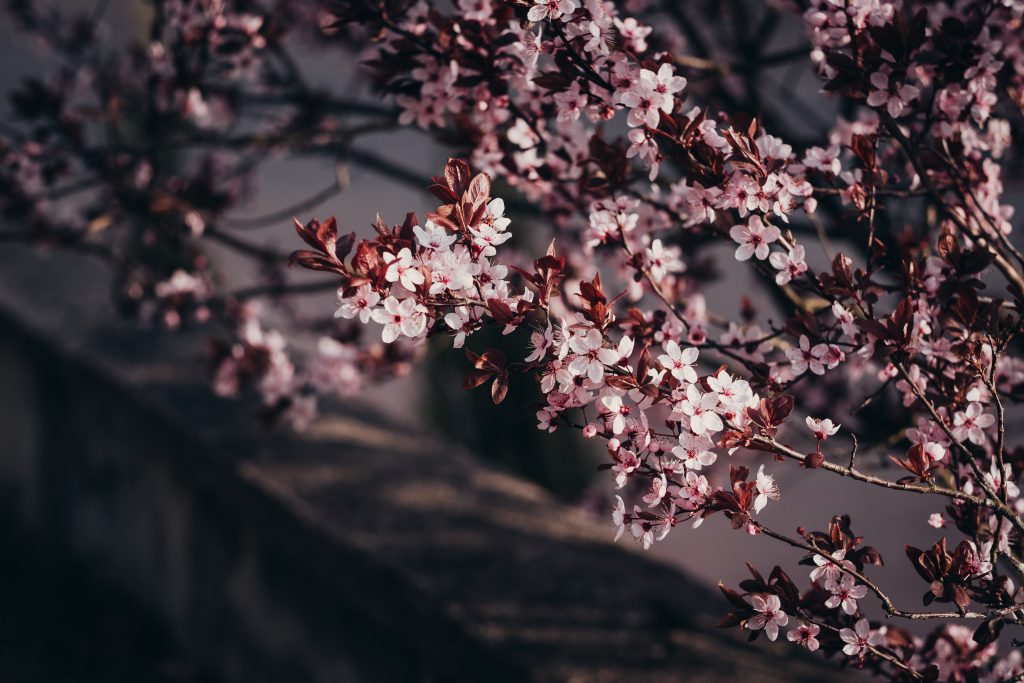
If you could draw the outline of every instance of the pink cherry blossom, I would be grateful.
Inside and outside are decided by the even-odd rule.
[[[968,405],[965,410],[955,413],[953,421],[953,435],[960,441],[968,440],[972,443],[979,445],[985,444],[986,435],[984,430],[992,426],[995,422],[995,416],[985,413],[982,404],[974,402]]]
[[[736,249],[735,258],[740,261],[747,261],[753,256],[760,260],[766,259],[769,254],[769,245],[778,240],[781,234],[778,228],[770,224],[764,223],[759,215],[755,214],[750,216],[746,225],[734,225],[730,231],[730,237],[741,246]]]
[[[884,636],[877,632],[871,630],[868,620],[860,619],[855,624],[853,629],[843,628],[840,632],[840,638],[846,644],[843,648],[843,653],[849,656],[863,656],[873,647],[883,646],[885,642]]]
[[[780,491],[772,476],[765,473],[763,464],[758,469],[756,477],[756,485],[757,495],[754,500],[754,510],[759,513],[763,510],[769,500],[778,501],[781,496]]]
[[[756,614],[747,620],[746,628],[753,631],[763,629],[769,640],[773,641],[777,638],[780,626],[788,625],[789,617],[781,608],[781,603],[778,596],[754,594],[750,597],[752,606]]]
[[[368,284],[358,288],[354,295],[347,297],[343,297],[343,290],[338,291],[339,306],[334,316],[349,319],[357,317],[364,324],[369,321],[375,306],[380,302],[380,295],[371,289]]]
[[[714,442],[706,435],[697,435],[684,431],[678,437],[679,445],[672,447],[672,453],[679,459],[688,470],[699,470],[703,467],[713,465],[717,458],[717,454],[711,450]]]
[[[770,255],[769,262],[775,269],[779,271],[776,276],[776,282],[780,285],[784,285],[799,277],[807,271],[807,265],[804,260],[804,248],[800,244],[787,251],[789,253],[775,252]]]
[[[623,499],[619,496],[615,496],[616,502],[612,512],[612,524],[615,531],[614,541],[618,541],[621,537],[630,521],[629,516],[625,509],[625,505]]]
[[[403,248],[397,255],[386,251],[383,257],[388,266],[384,275],[388,282],[400,282],[406,289],[413,290],[418,285],[423,284],[425,280],[423,273],[419,268],[419,264],[413,257],[411,251],[407,248]]]
[[[389,297],[383,301],[383,308],[374,310],[372,316],[374,321],[383,325],[382,340],[386,343],[391,343],[403,335],[409,338],[416,338],[425,330],[426,322],[426,309],[412,298],[408,298],[400,301],[394,297]]]
[[[840,425],[834,424],[829,418],[820,419],[807,416],[805,420],[807,426],[815,436],[818,441],[824,441],[830,436],[834,435],[838,432]]]
[[[702,435],[706,433],[715,433],[721,431],[724,426],[721,417],[717,414],[718,398],[713,392],[703,393],[694,383],[687,386],[684,398],[680,405],[680,412],[688,418],[689,428],[695,435]]]
[[[870,78],[872,89],[867,99],[867,105],[874,107],[885,107],[889,115],[894,118],[899,118],[907,107],[908,103],[920,95],[920,89],[912,85],[891,79],[890,74],[884,71],[879,71],[872,74]]]
[[[817,650],[820,644],[817,637],[820,632],[820,628],[817,624],[811,623],[804,623],[795,629],[791,629],[787,634],[787,639],[791,642],[795,643],[807,649],[812,652]]]
[[[528,13],[527,17],[529,21],[536,22],[548,20],[562,19],[562,21],[567,21],[569,17],[579,6],[577,0],[535,0],[535,4],[531,8]]]
[[[690,347],[682,349],[675,340],[668,340],[664,346],[665,353],[659,356],[658,360],[661,364],[674,377],[681,382],[693,383],[697,381],[697,375],[692,366],[696,363],[699,352],[696,348]]]
[[[862,599],[868,594],[868,588],[862,584],[856,584],[854,577],[848,574],[843,574],[839,580],[831,582],[826,586],[833,594],[825,601],[825,606],[832,609],[839,608],[846,614],[853,615],[857,613],[857,600]]]

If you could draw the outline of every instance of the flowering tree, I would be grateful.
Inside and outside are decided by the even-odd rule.
[[[1024,661],[1002,629],[1024,623],[1024,506],[1017,484],[1024,470],[1024,449],[1009,442],[1024,393],[1024,361],[1021,350],[1024,256],[1012,242],[1013,207],[1004,200],[1004,184],[1019,176],[1024,100],[1024,4],[1018,0],[695,2],[539,0],[459,0],[452,9],[399,0],[357,0],[327,4],[156,0],[147,46],[109,55],[97,39],[98,17],[63,17],[29,2],[8,2],[16,18],[69,60],[51,82],[29,82],[12,96],[22,123],[1,142],[0,199],[13,227],[0,236],[87,251],[113,263],[124,309],[170,327],[201,322],[235,334],[212,351],[214,389],[224,395],[255,386],[271,414],[301,427],[313,414],[316,394],[344,392],[404,369],[430,338],[441,337],[468,356],[466,389],[485,387],[499,404],[513,381],[536,386],[539,429],[576,429],[607,444],[607,469],[621,491],[611,515],[616,539],[627,533],[647,548],[674,530],[722,514],[735,529],[790,545],[810,571],[797,582],[778,566],[722,591],[732,608],[720,625],[791,642],[894,680],[1024,681]],[[396,125],[417,127],[460,151],[428,187],[441,205],[422,219],[410,213],[399,226],[378,219],[372,240],[339,232],[335,219],[295,222],[305,247],[290,262],[328,275],[298,284],[281,269],[285,256],[243,237],[228,214],[265,153],[333,154],[416,183],[403,168],[353,147],[359,135]],[[819,531],[771,529],[758,514],[783,498],[770,470],[787,464],[934,501],[937,511],[905,554],[923,581],[924,598],[893,596],[876,576],[883,557],[838,514]],[[398,107],[345,100],[310,87],[288,49],[288,38],[359,53],[377,89]],[[213,241],[251,257],[262,266],[259,282],[233,291],[220,282],[201,247]],[[723,256],[733,277],[757,282],[734,320],[711,308],[707,296]],[[285,313],[287,339],[317,339],[303,366],[288,354],[284,334],[268,330],[252,300],[266,297]],[[294,296],[326,289],[339,292],[335,319],[298,315]],[[771,74],[789,67],[812,70],[824,92],[811,102]],[[473,334],[490,325],[528,345],[519,357],[473,344]],[[512,226],[512,218],[541,222],[554,240],[537,254]],[[342,187],[334,180],[325,190],[264,219],[270,224],[306,212]],[[934,625],[926,637],[903,628],[901,619]]]

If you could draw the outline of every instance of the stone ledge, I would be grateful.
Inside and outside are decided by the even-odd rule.
[[[111,320],[105,309],[104,273],[62,254],[45,260],[11,248],[0,255],[0,425],[9,452],[0,461],[0,482],[26,523],[79,553],[162,616],[197,663],[232,681],[522,681],[696,683],[734,679],[754,683],[831,680],[837,675],[781,645],[761,652],[712,627],[725,605],[718,596],[667,566],[611,541],[607,528],[560,504],[531,484],[487,468],[468,454],[376,415],[338,405],[302,436],[257,433],[248,407],[211,396],[196,361],[202,335],[153,333]]]

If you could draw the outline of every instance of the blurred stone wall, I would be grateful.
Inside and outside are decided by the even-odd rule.
[[[216,399],[202,381],[201,335],[165,334],[117,322],[106,313],[103,271],[62,253],[45,258],[14,248],[0,251],[0,411],[2,500],[25,527],[74,553],[161,617],[193,663],[230,681],[374,681],[561,681],[586,682],[827,681],[834,675],[783,644],[762,652],[712,627],[725,605],[717,595],[671,568],[611,542],[607,528],[560,504],[534,485],[496,471],[432,436],[352,406],[334,406],[302,436],[260,431],[250,405]]]

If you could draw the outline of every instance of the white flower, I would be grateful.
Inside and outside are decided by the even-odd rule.
[[[1019,496],[1019,489],[1012,479],[1012,466],[1008,463],[1004,464],[1003,469],[1003,476],[999,476],[999,469],[997,463],[992,462],[988,472],[984,474],[984,478],[987,484],[995,490],[1000,489],[1004,484],[1008,498],[1015,499]]]
[[[689,384],[687,388],[685,397],[680,406],[682,413],[689,417],[689,428],[695,434],[700,435],[708,432],[715,433],[722,430],[724,426],[720,416],[715,412],[718,402],[717,396],[713,393],[702,393],[695,384]]]
[[[383,343],[393,343],[399,336],[404,335],[410,338],[417,338],[426,329],[426,309],[412,298],[408,298],[401,301],[394,297],[388,297],[384,302],[383,309],[374,310],[372,316],[373,320],[383,325],[382,337]]]
[[[420,244],[425,248],[429,249],[438,250],[445,249],[456,241],[457,236],[453,234],[448,234],[444,228],[428,220],[423,227],[419,226],[414,226],[412,230]]]
[[[663,511],[654,522],[644,521],[639,515],[640,511],[639,507],[634,506],[634,518],[632,522],[631,529],[634,538],[641,541],[644,550],[648,550],[655,540],[660,541],[664,539],[675,524],[675,506],[673,503],[668,511]]]
[[[976,577],[986,577],[991,573],[993,566],[990,560],[993,545],[992,541],[987,541],[982,544],[980,551],[973,541],[968,540],[968,543],[973,555],[973,561],[970,568],[971,576]]]
[[[625,509],[625,505],[621,497],[616,494],[616,505],[612,512],[612,524],[616,531],[614,541],[618,541],[625,531],[627,520],[627,515]]]
[[[569,339],[569,347],[577,356],[570,361],[569,370],[576,376],[585,376],[595,383],[600,382],[604,376],[604,366],[599,357],[599,352],[603,343],[603,338],[599,330],[592,327],[580,327],[573,331]]]
[[[650,507],[654,507],[658,505],[667,493],[667,477],[662,473],[660,476],[652,478],[648,493],[644,495],[643,500]]]
[[[867,619],[862,619],[855,623],[854,629],[845,628],[840,631],[840,637],[846,644],[843,649],[844,653],[850,656],[862,656],[868,652],[869,648],[884,645],[886,640],[883,635],[877,632],[872,632]]]
[[[641,53],[646,52],[647,48],[646,37],[653,31],[652,27],[641,25],[634,17],[629,17],[623,20],[615,17],[613,21],[621,38],[629,43],[635,53]]]
[[[697,435],[684,431],[678,436],[679,444],[672,449],[672,453],[683,462],[684,466],[690,470],[700,470],[704,466],[710,466],[717,460],[717,454],[710,450],[713,445],[711,438],[705,435]]]
[[[787,639],[791,642],[797,643],[811,651],[816,651],[819,647],[819,642],[816,637],[820,633],[820,628],[817,624],[807,623],[791,630],[787,634]]]
[[[852,313],[838,302],[834,302],[832,308],[833,315],[839,323],[844,335],[851,338],[856,336],[858,332],[858,328],[856,327]],[[918,366],[912,366],[913,369]]]
[[[379,294],[371,289],[369,285],[364,285],[357,288],[356,292],[352,297],[342,298],[343,289],[338,289],[339,307],[335,313],[335,317],[350,319],[358,316],[361,323],[368,323],[374,308],[380,300]]]
[[[783,286],[807,271],[807,266],[804,260],[805,256],[805,251],[803,245],[796,245],[786,253],[778,252],[772,253],[769,258],[769,262],[775,269],[779,271],[776,275],[776,283]]]
[[[383,254],[384,261],[388,264],[385,273],[385,279],[389,282],[400,282],[402,286],[411,291],[415,289],[416,285],[422,284],[425,280],[424,276],[419,267],[419,263],[415,260],[409,248],[403,248],[397,255],[387,252]]]
[[[985,429],[992,426],[995,422],[995,418],[990,414],[983,413],[983,406],[977,402],[968,404],[966,410],[955,413],[953,423],[953,434],[960,443],[966,439],[977,445],[985,444]]]
[[[484,223],[476,227],[471,227],[470,230],[473,236],[473,243],[482,249],[481,254],[484,256],[492,256],[496,254],[496,247],[502,244],[512,237],[511,233],[500,231],[492,224]]]
[[[470,312],[469,307],[461,306],[447,314],[444,318],[446,325],[457,333],[454,339],[453,348],[462,348],[464,344],[466,335],[472,332],[475,321]]]
[[[491,222],[498,231],[505,231],[512,220],[504,216],[505,205],[503,199],[499,197],[491,200],[488,204],[488,215],[490,216]]]
[[[708,376],[707,383],[711,390],[716,393],[719,401],[726,410],[732,412],[738,412],[744,408],[752,397],[752,391],[747,381],[742,379],[735,379],[724,370],[715,375]]]
[[[605,418],[606,423],[611,429],[613,434],[620,434],[624,431],[626,426],[625,419],[630,412],[630,408],[623,403],[621,396],[607,395],[599,399],[601,413]]]
[[[891,117],[896,118],[901,116],[908,103],[920,94],[920,88],[909,84],[901,84],[897,81],[890,81],[889,74],[882,71],[871,73],[870,80],[873,89],[868,95],[867,104],[872,107],[879,107],[884,106]]]
[[[679,248],[674,246],[665,248],[660,239],[655,239],[645,253],[651,276],[656,282],[662,281],[668,273],[682,272],[683,264],[679,257]]]
[[[735,258],[740,261],[748,260],[753,256],[760,260],[767,258],[769,254],[769,244],[778,240],[781,234],[778,228],[770,224],[763,223],[761,217],[755,214],[750,216],[746,225],[734,225],[730,231],[730,237],[740,245],[735,252]]]
[[[644,72],[653,77],[653,73],[643,68],[639,77],[625,90],[619,93],[618,101],[630,110],[627,119],[628,125],[632,127],[646,126],[652,129],[657,128],[660,121],[659,111],[664,97],[654,90],[653,78],[644,78]]]
[[[764,473],[764,465],[761,465],[756,476],[756,489],[758,493],[754,501],[754,509],[756,513],[760,513],[763,508],[767,505],[768,500],[779,500],[780,496],[780,491],[772,476]]]
[[[832,609],[840,607],[846,615],[854,615],[857,611],[857,600],[866,597],[868,590],[866,586],[855,583],[854,577],[845,573],[840,580],[830,583],[827,588],[833,593],[826,601],[825,606]]]
[[[827,559],[816,553],[813,557],[813,561],[816,566],[810,573],[811,582],[823,579],[825,584],[838,580],[843,574],[840,567],[848,565],[852,568],[853,564],[844,560],[845,556],[845,550],[841,549],[831,554],[831,559]]]
[[[841,425],[835,424],[829,419],[819,419],[808,416],[804,419],[807,426],[814,434],[817,440],[824,441],[830,436],[835,435]]]
[[[807,335],[801,335],[799,341],[799,349],[788,349],[786,353],[791,365],[794,375],[798,376],[804,374],[809,369],[813,374],[822,375],[825,371],[823,360],[829,352],[829,347],[825,344],[821,343],[811,346]]]
[[[759,152],[763,158],[782,160],[787,160],[792,153],[792,149],[791,145],[786,144],[779,138],[767,134],[763,134],[756,139],[756,145]]]
[[[531,334],[529,345],[533,350],[525,359],[526,363],[540,362],[546,355],[553,342],[553,331],[549,320],[544,331],[538,330],[534,330]]]
[[[608,348],[601,348],[598,353],[598,357],[601,363],[610,366],[628,366],[628,361],[633,352],[634,346],[634,340],[627,336],[623,336],[616,349]]]
[[[758,613],[747,620],[746,627],[749,631],[764,629],[769,640],[773,641],[777,638],[780,626],[784,626],[788,623],[789,617],[781,608],[781,603],[779,597],[775,595],[765,595],[753,594],[751,598],[752,608]]]
[[[615,480],[617,488],[623,488],[628,481],[628,477],[640,466],[640,462],[635,453],[626,449],[619,449],[615,456],[616,462],[612,469],[615,474]]]
[[[529,11],[527,17],[530,22],[537,22],[547,20],[554,20],[561,17],[563,21],[567,21],[569,17],[579,6],[576,0],[536,0],[535,4]]]
[[[665,369],[670,371],[673,377],[682,382],[695,383],[698,378],[696,373],[692,366],[697,360],[699,353],[697,349],[692,347],[681,349],[676,341],[670,339],[664,346],[665,354],[661,355],[658,360]]]
[[[663,63],[656,74],[648,69],[641,69],[640,76],[640,81],[645,84],[653,95],[655,106],[668,115],[672,112],[675,100],[674,95],[686,87],[687,81],[684,77],[676,76],[672,66],[668,63]]]
[[[574,81],[568,90],[554,94],[554,99],[557,112],[557,120],[561,122],[572,121],[578,120],[587,103],[587,98],[586,94],[582,92],[578,81]]]

